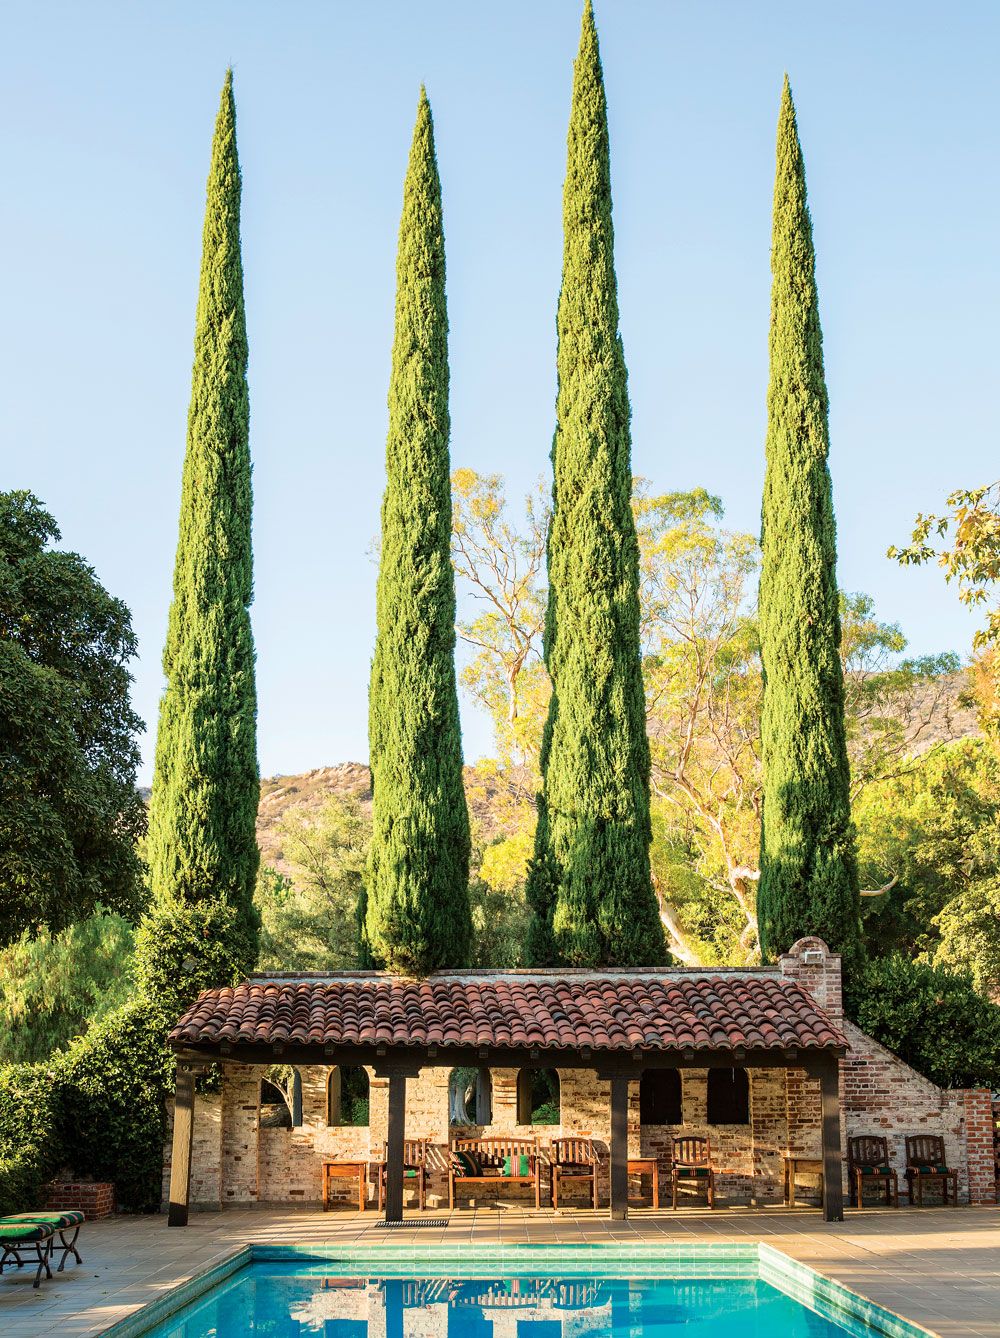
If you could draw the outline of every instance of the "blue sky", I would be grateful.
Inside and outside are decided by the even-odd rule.
[[[382,486],[396,234],[403,176],[419,85],[425,80],[435,114],[448,250],[454,464],[505,473],[515,494],[547,468],[554,400],[554,315],[560,268],[560,197],[579,0],[297,2],[6,3],[0,57],[3,300],[0,304],[2,484],[35,490],[108,587],[131,605],[141,646],[135,694],[151,756],[176,530],[204,196],[212,124],[226,64],[234,64],[244,185],[244,233],[255,489],[256,603],[261,768],[265,774],[365,758],[367,677],[374,630],[372,547]],[[874,595],[880,616],[900,622],[915,652],[968,648],[973,622],[936,570],[901,571],[883,553],[952,488],[997,476],[1000,177],[998,166],[1000,7],[991,1],[787,4],[778,0],[595,0],[610,108],[620,301],[633,411],[634,468],[663,490],[703,485],[723,497],[732,526],[756,530],[762,479],[774,130],[783,71],[793,80],[810,186],[827,362],[842,586]],[[464,704],[467,758],[489,749],[488,725]]]

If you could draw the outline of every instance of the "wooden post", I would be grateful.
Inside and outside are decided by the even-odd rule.
[[[388,1091],[388,1122],[387,1135],[385,1208],[384,1221],[389,1222],[401,1222],[403,1217],[404,1158],[406,1081],[406,1072],[390,1071]]]
[[[168,1219],[168,1226],[185,1226],[188,1222],[195,1094],[194,1086],[195,1074],[194,1068],[189,1064],[178,1062],[176,1069],[174,1113]]]
[[[823,1067],[820,1074],[822,1113],[823,1185],[824,1219],[829,1222],[844,1221],[843,1198],[843,1171],[841,1145],[841,1119],[839,1089],[839,1060],[834,1056]]]
[[[625,1220],[627,1216],[628,1186],[627,1160],[628,1156],[627,1130],[629,1081],[626,1075],[614,1074],[610,1078],[611,1090],[610,1104],[611,1126],[610,1153],[610,1215],[613,1220]]]

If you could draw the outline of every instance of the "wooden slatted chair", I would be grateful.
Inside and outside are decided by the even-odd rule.
[[[958,1204],[957,1172],[947,1166],[943,1136],[925,1134],[906,1137],[906,1174],[910,1205],[923,1206],[923,1186],[926,1181],[940,1181],[943,1205],[948,1205],[948,1187],[950,1182],[952,1189],[952,1203]],[[913,1195],[916,1189],[916,1201]]]
[[[681,1186],[697,1189],[704,1185],[706,1191],[708,1208],[714,1208],[714,1169],[711,1163],[711,1138],[700,1136],[682,1136],[672,1139],[671,1191],[672,1195],[672,1208],[676,1210],[678,1203],[678,1191]]]
[[[423,1139],[404,1139],[403,1172],[405,1189],[407,1180],[416,1181],[419,1211],[423,1211],[425,1207],[428,1139]],[[378,1202],[378,1211],[382,1211],[385,1201],[387,1178],[387,1143],[384,1142],[381,1160],[376,1167]]]
[[[599,1158],[594,1140],[588,1137],[565,1137],[551,1140],[551,1167],[552,1207],[557,1210],[560,1185],[566,1181],[590,1182],[590,1195],[593,1208],[599,1208],[597,1176]]]
[[[886,1205],[898,1208],[898,1174],[890,1165],[887,1140],[884,1136],[863,1135],[848,1138],[848,1168],[851,1202],[853,1206],[862,1206],[865,1180],[874,1180],[885,1187]]]

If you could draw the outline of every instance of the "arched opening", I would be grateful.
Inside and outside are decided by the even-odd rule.
[[[330,1071],[327,1087],[327,1121],[329,1126],[350,1127],[367,1127],[370,1122],[370,1086],[367,1071],[361,1066],[337,1066]]]
[[[492,1088],[489,1068],[460,1067],[452,1070],[449,1080],[449,1124],[454,1125],[489,1125],[492,1121]]]
[[[557,1071],[553,1069],[534,1069],[527,1068],[519,1070],[517,1078],[517,1123],[525,1125],[557,1125],[561,1123],[560,1082]]]
[[[707,1122],[714,1125],[749,1125],[749,1082],[746,1068],[709,1068],[707,1092]]]
[[[303,1126],[301,1076],[297,1069],[287,1065],[272,1065],[266,1070],[261,1082],[260,1101],[260,1127],[285,1128]]]
[[[640,1114],[640,1125],[679,1125],[683,1123],[682,1110],[682,1086],[680,1070],[666,1068],[644,1070],[641,1075],[639,1096]]]

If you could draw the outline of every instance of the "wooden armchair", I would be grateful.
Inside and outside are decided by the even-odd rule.
[[[418,1206],[420,1211],[425,1210],[428,1139],[406,1139],[404,1143],[404,1190],[407,1180],[415,1180],[418,1194]],[[378,1203],[378,1210],[382,1211],[385,1199],[387,1178],[387,1144],[383,1143],[382,1158],[376,1164]]]
[[[714,1209],[714,1169],[711,1163],[711,1143],[708,1137],[686,1136],[673,1138],[672,1145],[671,1188],[673,1210],[677,1208],[679,1187],[684,1186],[694,1188],[705,1187],[708,1207]]]
[[[923,1207],[923,1186],[925,1181],[940,1181],[944,1206],[948,1204],[948,1187],[950,1182],[952,1189],[952,1202],[957,1205],[957,1171],[949,1168],[946,1163],[944,1140],[942,1136],[926,1134],[906,1137],[906,1173],[909,1201]],[[916,1189],[916,1201],[913,1195]]]
[[[588,1137],[555,1138],[551,1144],[551,1168],[552,1208],[558,1208],[559,1187],[565,1181],[581,1181],[590,1183],[590,1195],[593,1208],[599,1208],[597,1177],[598,1156],[594,1140]]]
[[[885,1186],[886,1204],[898,1208],[898,1174],[890,1165],[886,1138],[881,1136],[864,1135],[848,1138],[848,1169],[851,1204],[859,1207],[863,1205],[864,1181],[873,1180]]]

